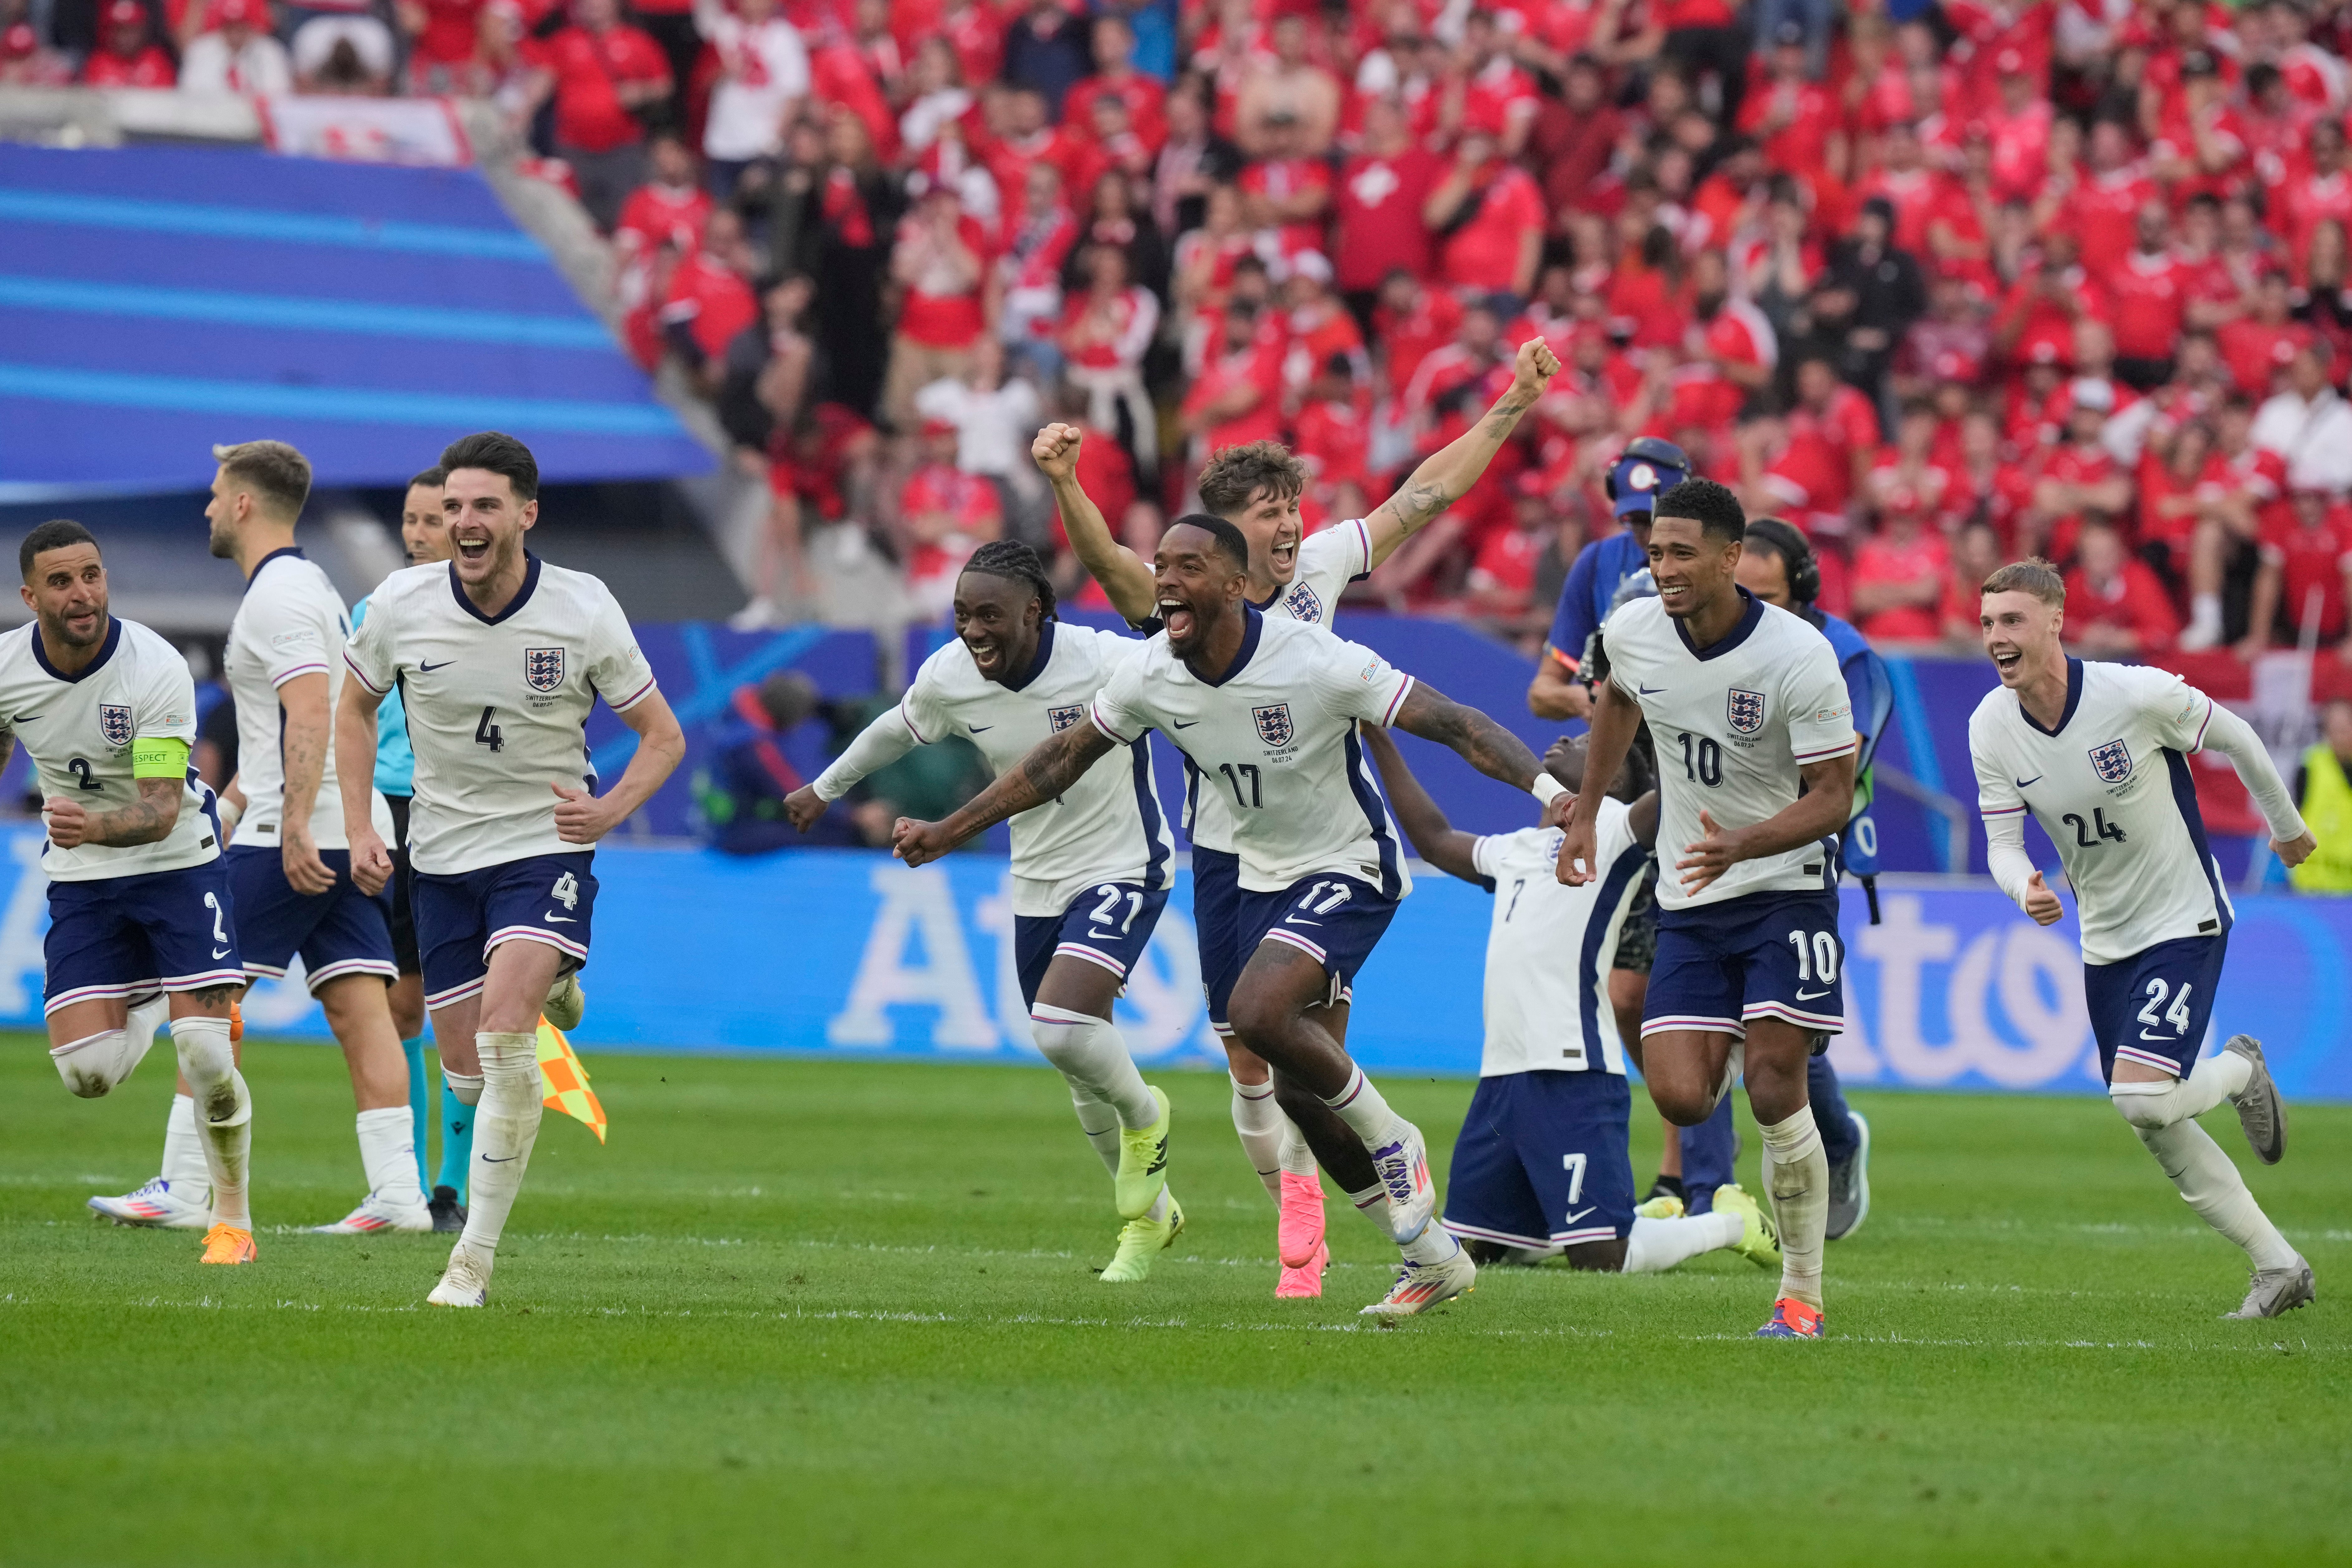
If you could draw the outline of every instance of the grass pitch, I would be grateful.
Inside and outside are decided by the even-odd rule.
[[[2315,1562],[2352,1556],[2352,1419],[2347,1418],[2352,1108],[2297,1107],[2288,1162],[2249,1171],[2259,1196],[2319,1270],[2320,1303],[2272,1324],[2219,1323],[2244,1287],[2237,1255],[2190,1216],[2109,1108],[2097,1100],[1858,1095],[1875,1129],[1874,1213],[1855,1238],[1831,1247],[1826,1342],[1756,1343],[1774,1279],[1727,1254],[1649,1278],[1489,1271],[1471,1299],[1390,1331],[1361,1325],[1394,1252],[1344,1207],[1333,1210],[1334,1268],[1322,1302],[1275,1302],[1271,1208],[1237,1154],[1221,1077],[1160,1073],[1177,1106],[1173,1172],[1191,1227],[1142,1287],[1100,1286],[1115,1228],[1107,1183],[1045,1069],[606,1057],[590,1062],[614,1122],[611,1147],[551,1114],[484,1312],[423,1310],[446,1238],[278,1235],[340,1215],[361,1188],[339,1057],[319,1047],[255,1047],[257,1268],[200,1270],[195,1234],[123,1231],[91,1221],[82,1201],[152,1173],[170,1078],[162,1054],[110,1101],[71,1100],[29,1037],[0,1049],[0,1463],[12,1482],[0,1563],[1247,1563]],[[1471,1086],[1387,1079],[1383,1089],[1447,1148]],[[1654,1121],[1637,1115],[1636,1172],[1654,1169]],[[2233,1153],[2243,1144],[2225,1109],[2208,1125]]]

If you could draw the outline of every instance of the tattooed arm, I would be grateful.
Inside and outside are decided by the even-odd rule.
[[[174,827],[185,784],[181,778],[142,777],[136,780],[138,800],[114,811],[92,814],[78,802],[65,797],[52,797],[44,805],[51,842],[63,850],[89,845],[128,847],[156,842],[167,837]]]
[[[1021,763],[940,824],[899,817],[894,828],[893,852],[911,868],[936,860],[991,826],[1057,799],[1077,782],[1093,764],[1113,749],[1114,742],[1093,725],[1082,723],[1056,733],[1032,750]]]
[[[1416,681],[1393,720],[1391,726],[1449,748],[1484,774],[1524,791],[1532,788],[1539,768],[1538,758],[1521,740],[1482,711],[1454,702],[1424,683]]]
[[[1443,513],[1475,485],[1528,410],[1533,407],[1561,364],[1542,339],[1531,339],[1517,351],[1513,384],[1472,429],[1420,464],[1401,489],[1366,519],[1371,565],[1377,566],[1397,549],[1408,536]]]

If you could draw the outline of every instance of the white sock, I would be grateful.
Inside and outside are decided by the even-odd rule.
[[[2218,637],[2223,627],[2222,604],[2219,594],[2200,593],[2191,595],[2191,622],[2189,630]]]
[[[1171,1202],[1168,1189],[1164,1185],[1144,1217],[1157,1223],[1166,1223],[1171,1213]]]
[[[2257,1270],[2290,1267],[2298,1255],[2262,1212],[2233,1163],[2195,1121],[2186,1120],[2160,1128],[2135,1127],[2135,1131],[2189,1206],[2219,1232],[2242,1247]]]
[[[1116,1109],[1095,1098],[1091,1091],[1074,1082],[1068,1085],[1075,1110],[1082,1131],[1110,1173],[1116,1176],[1120,1156],[1120,1121]]]
[[[543,1111],[543,1089],[537,1063],[535,1033],[484,1031],[476,1036],[484,1087],[478,1105],[473,1161],[468,1175],[467,1217],[462,1242],[481,1253],[495,1253],[503,1227],[519,1194]]]
[[[1087,1088],[1096,1099],[1114,1108],[1123,1126],[1132,1129],[1151,1127],[1159,1119],[1159,1110],[1116,1026],[1109,1021],[1076,1011],[1040,1005],[1031,1010],[1033,1037],[1040,1050],[1073,1085]]]
[[[479,1106],[485,1088],[485,1078],[480,1075],[461,1075],[445,1068],[443,1071],[445,1084],[449,1091],[460,1103],[469,1106]]]
[[[1349,1204],[1376,1226],[1384,1238],[1393,1243],[1394,1237],[1391,1223],[1388,1194],[1384,1185],[1376,1184],[1361,1191],[1344,1194]],[[1431,1229],[1442,1228],[1433,1224]]]
[[[1399,1244],[1403,1257],[1410,1262],[1419,1265],[1439,1263],[1450,1258],[1460,1249],[1458,1240],[1441,1225],[1431,1223],[1413,1240]]]
[[[129,1036],[122,1030],[110,1030],[52,1047],[49,1054],[68,1089],[78,1098],[100,1099],[125,1079],[138,1064],[139,1058],[131,1054]]]
[[[181,1069],[192,1088],[212,1191],[212,1205],[215,1223],[249,1230],[251,1226],[248,1197],[251,1102],[247,1086],[235,1067],[228,1019],[192,1016],[173,1020],[171,1026]]]
[[[1744,1066],[1744,1040],[1736,1039],[1730,1047],[1724,1073],[1716,1090],[1713,1104],[1717,1108],[1741,1079]]]
[[[168,1117],[161,1173],[174,1192],[196,1201],[205,1201],[201,1195],[209,1194],[211,1178],[193,1096],[175,1093]]]
[[[2252,1063],[2244,1057],[2226,1052],[2200,1060],[2187,1079],[2122,1082],[2110,1085],[2111,1100],[2126,1121],[2138,1130],[2157,1130],[2194,1118],[2242,1092],[2251,1079]]]
[[[1390,1134],[1400,1120],[1360,1068],[1352,1065],[1349,1079],[1338,1095],[1327,1098],[1325,1101],[1360,1138],[1369,1151],[1390,1141]]]
[[[1276,1104],[1272,1079],[1257,1084],[1245,1084],[1228,1072],[1233,1089],[1232,1111],[1234,1126],[1244,1148],[1270,1198],[1280,1202],[1281,1147],[1288,1121]]]
[[[127,1010],[125,1030],[137,1055],[133,1060],[142,1059],[151,1047],[156,1036],[167,1028],[169,1022],[169,997],[167,994],[159,994]]]
[[[1780,1294],[1822,1309],[1822,1264],[1824,1243],[1829,1178],[1828,1164],[1810,1105],[1782,1121],[1759,1128],[1770,1157],[1770,1190],[1783,1255],[1783,1270]]]
[[[413,1205],[425,1202],[418,1182],[412,1113],[406,1105],[356,1112],[357,1139],[365,1176],[372,1194],[394,1205]]]
[[[1718,1211],[1701,1215],[1665,1219],[1637,1216],[1629,1234],[1622,1273],[1664,1271],[1702,1253],[1737,1244],[1744,1229],[1738,1215]]]
[[[1279,1156],[1280,1168],[1284,1173],[1307,1177],[1313,1177],[1318,1170],[1317,1162],[1302,1133],[1286,1116]]]

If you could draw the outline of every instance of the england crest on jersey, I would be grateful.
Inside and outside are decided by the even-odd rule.
[[[1727,718],[1732,728],[1740,734],[1752,735],[1763,728],[1766,713],[1766,696],[1760,692],[1741,689],[1730,689],[1727,698]]]
[[[2119,739],[2091,749],[2089,757],[2099,778],[2105,783],[2119,784],[2128,780],[2133,772],[2133,763],[2126,742]]]
[[[100,704],[98,710],[100,726],[102,737],[108,745],[117,747],[127,745],[133,736],[132,709],[127,705]]]
[[[1253,710],[1256,730],[1262,740],[1270,746],[1282,747],[1290,744],[1294,735],[1294,725],[1287,703],[1282,702],[1272,705],[1255,707]]]
[[[1083,704],[1048,708],[1048,719],[1051,731],[1057,733],[1074,727],[1080,723],[1085,717],[1086,710]]]
[[[534,647],[524,649],[525,680],[531,689],[541,692],[554,692],[562,686],[564,675],[565,651],[562,647]]]
[[[1293,618],[1310,624],[1320,624],[1324,617],[1323,606],[1319,597],[1307,583],[1299,582],[1293,584],[1283,597],[1284,606]]]

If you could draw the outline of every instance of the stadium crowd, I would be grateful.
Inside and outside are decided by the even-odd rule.
[[[1512,345],[1540,332],[1569,368],[1476,491],[1355,591],[1395,605],[1475,615],[1535,644],[1579,543],[1611,524],[1599,478],[1628,437],[1664,436],[1759,511],[1790,518],[1822,552],[1824,605],[1888,646],[1974,641],[1974,585],[1999,561],[2039,551],[2069,573],[2070,634],[2093,652],[2191,651],[2351,635],[2352,178],[2345,167],[2351,7],[2028,0],[1364,0],[1320,8],[1294,0],[53,0],[37,30],[26,0],[0,0],[0,77],[219,89],[457,92],[496,100],[613,239],[630,348],[649,368],[673,359],[714,404],[746,469],[771,479],[776,516],[750,623],[783,616],[813,592],[803,542],[844,523],[900,564],[917,606],[939,610],[970,551],[1003,533],[1055,550],[1068,591],[1084,589],[1025,450],[1046,417],[1086,425],[1086,485],[1131,542],[1149,541],[1214,447],[1279,436],[1310,466],[1309,526],[1360,513],[1400,471],[1462,430],[1509,381]]]

